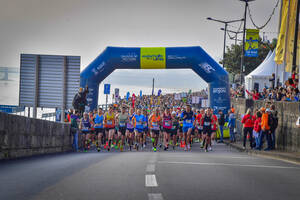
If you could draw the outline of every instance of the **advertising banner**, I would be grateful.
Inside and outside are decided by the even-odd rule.
[[[248,57],[257,57],[258,55],[258,44],[259,34],[259,30],[255,29],[247,29],[246,34],[245,52],[245,56]]]

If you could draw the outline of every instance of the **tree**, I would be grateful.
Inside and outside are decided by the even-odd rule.
[[[277,42],[277,39],[273,39],[271,43],[270,44],[262,42],[262,38],[259,38],[258,57],[245,57],[245,75],[246,75],[253,71],[258,65],[262,63],[265,58],[270,50],[274,50],[276,46]],[[225,68],[228,72],[234,74],[232,75],[240,74],[241,61],[242,43],[235,45],[234,44],[229,47],[227,47],[227,51],[225,54]],[[223,64],[223,60],[219,63]]]

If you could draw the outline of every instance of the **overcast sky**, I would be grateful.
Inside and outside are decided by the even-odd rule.
[[[206,16],[224,20],[241,19],[244,11],[244,3],[238,0],[0,0],[0,66],[19,67],[19,62],[20,53],[75,55],[81,56],[81,71],[85,68],[88,64],[108,46],[148,47],[189,46],[199,45],[204,49],[214,58],[218,60],[222,57],[223,45],[223,33],[220,29],[223,25],[211,21],[207,21]],[[198,89],[202,87],[201,79],[190,70],[155,71],[151,70],[147,72],[139,70],[128,71],[118,70],[103,82],[109,82],[113,85],[134,85],[149,86],[140,77],[151,81],[153,76],[157,76],[157,84],[161,87]],[[258,26],[264,24],[278,0],[257,0],[250,3],[253,17]],[[277,9],[273,18],[264,30],[269,39],[275,38],[278,27],[278,18],[279,9]],[[239,23],[235,23],[230,29],[235,30],[239,27]],[[139,76],[138,81],[132,81],[131,76]],[[248,17],[247,28],[253,28]],[[233,41],[228,41],[226,45],[230,45]],[[178,81],[178,77],[182,77],[182,81]],[[198,80],[200,84],[195,84]]]

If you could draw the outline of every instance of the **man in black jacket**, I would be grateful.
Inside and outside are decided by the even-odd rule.
[[[276,139],[275,141],[276,137],[275,134],[277,126],[278,126],[278,122],[277,111],[275,110],[275,106],[273,103],[270,108],[271,114],[270,116],[271,120],[270,125],[271,139],[272,143],[271,141],[271,149],[273,150],[275,149]]]
[[[218,121],[220,132],[220,138],[219,143],[223,143],[223,130],[225,122],[225,116],[222,111],[223,110],[219,110],[219,116]]]
[[[72,102],[72,106],[74,107],[75,111],[78,111],[81,117],[82,117],[84,110],[85,112],[85,107],[88,103],[87,104],[87,100],[86,98],[89,91],[88,92],[88,87],[87,85],[84,91],[83,88],[79,88],[79,89],[78,93],[74,96],[74,98]]]

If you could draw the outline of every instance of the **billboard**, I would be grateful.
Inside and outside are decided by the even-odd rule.
[[[72,101],[79,88],[80,76],[80,57],[78,56],[43,55],[27,54],[21,54],[20,69],[20,80],[19,103],[20,106],[35,107],[58,108],[62,108],[66,109],[72,107]]]

